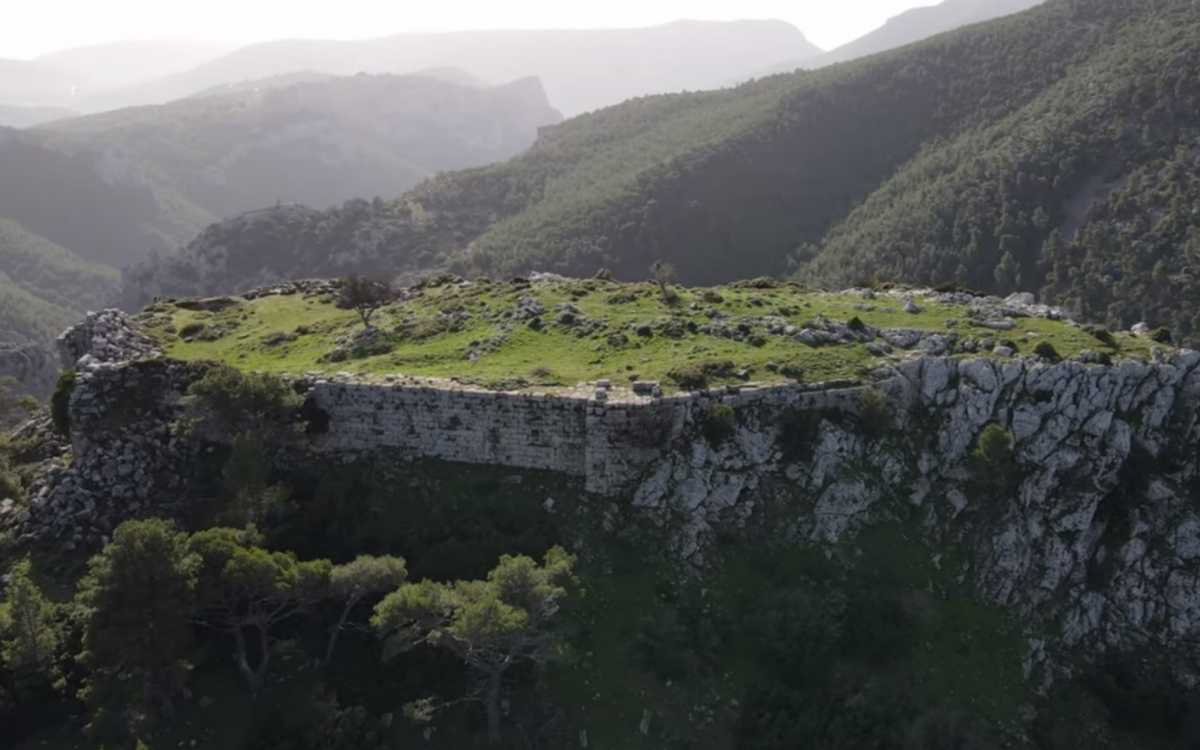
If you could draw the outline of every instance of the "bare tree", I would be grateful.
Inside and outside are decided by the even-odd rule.
[[[674,303],[678,300],[678,296],[670,289],[669,284],[675,279],[675,268],[669,263],[659,260],[653,263],[650,267],[652,278],[659,287],[664,303],[669,305]]]

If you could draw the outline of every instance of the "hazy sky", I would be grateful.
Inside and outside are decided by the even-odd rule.
[[[644,26],[682,18],[725,20],[744,18],[779,18],[797,25],[816,44],[828,50],[880,26],[886,19],[910,7],[936,4],[937,0],[605,0],[596,3],[573,0],[202,0],[6,0],[0,32],[0,57],[25,58],[67,47],[124,39],[179,38],[243,42],[292,37],[351,39],[373,37],[406,31],[443,31],[481,28],[584,28]]]

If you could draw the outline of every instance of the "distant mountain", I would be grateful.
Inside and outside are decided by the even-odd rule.
[[[367,73],[408,73],[430,68],[454,68],[491,84],[533,75],[542,79],[553,105],[572,115],[647,94],[714,88],[735,77],[745,76],[783,58],[812,56],[820,53],[796,27],[777,21],[710,22],[682,21],[652,28],[611,30],[497,31],[399,35],[363,41],[290,40],[251,45],[185,72],[91,100],[91,110],[168,101],[224,85],[305,71],[341,75]]]
[[[235,94],[257,93],[272,89],[284,88],[298,84],[325,82],[339,77],[329,74],[322,74],[302,71],[265,78],[221,84],[195,93],[185,98],[192,99]]]
[[[945,0],[937,5],[914,8],[890,19],[881,27],[842,46],[816,56],[803,54],[790,57],[787,61],[759,72],[763,75],[792,71],[798,68],[814,69],[879,53],[919,41],[954,29],[1023,11],[1040,4],[1046,0]]]
[[[16,107],[57,107],[68,106],[78,95],[80,86],[84,84],[83,80],[69,72],[33,61],[0,59],[0,104]]]
[[[213,221],[254,208],[297,201],[325,208],[357,196],[396,195],[434,173],[502,160],[531,145],[540,127],[562,119],[549,105],[540,84],[532,78],[490,89],[461,86],[422,76],[362,76],[316,81],[277,88],[252,86],[236,92],[60,121],[29,131],[0,131],[0,217],[14,219],[28,229],[88,259],[118,267],[184,243]]]
[[[77,112],[68,109],[55,107],[32,107],[10,106],[0,104],[0,127],[21,128],[29,127],[59,119],[78,116]]]
[[[1041,7],[846,64],[759,80],[734,90],[636,99],[544,130],[534,148],[507,163],[437,176],[394,201],[329,212],[270,211],[210,228],[182,253],[138,274],[140,292],[209,292],[236,285],[250,268],[257,278],[365,271],[395,273],[433,267],[504,276],[538,270],[588,276],[603,266],[626,278],[643,277],[652,260],[668,260],[688,284],[798,271],[810,283],[835,286],[882,281],[963,285],[994,292],[1033,291],[1121,327],[1142,320],[1170,324],[1181,339],[1200,340],[1200,317],[1182,301],[1200,298],[1200,121],[1200,6],[1190,0],[1050,0]]]
[[[175,40],[142,40],[114,42],[66,49],[46,54],[35,59],[37,63],[80,76],[95,88],[112,88],[134,85],[158,77],[184,71],[233,51],[238,45],[226,42],[210,42],[179,39]]]
[[[196,98],[232,94],[261,92],[270,89],[284,88],[301,83],[327,82],[340,76],[310,72],[295,72],[261,79],[257,79],[219,85],[193,94],[187,98]],[[480,88],[488,88],[487,84],[464,71],[453,68],[431,68],[412,72],[408,75],[423,77],[467,87]]]
[[[0,60],[0,105],[51,107],[85,110],[89,108],[88,100],[106,91],[137,85],[156,78],[186,70],[233,50],[233,44],[159,40],[120,42],[68,49],[48,54],[32,60]]]

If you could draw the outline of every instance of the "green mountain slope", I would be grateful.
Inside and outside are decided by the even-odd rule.
[[[295,201],[325,207],[362,195],[395,195],[435,172],[484,164],[516,154],[533,142],[539,127],[559,120],[536,79],[527,79],[492,89],[463,86],[428,77],[357,76],[307,82],[282,87],[246,88],[229,93],[66,120],[0,137],[0,161],[13,167],[0,172],[0,217],[7,217],[89,259],[119,267],[183,244],[211,222],[265,205]]]
[[[438,176],[393,202],[362,212],[354,229],[342,225],[344,214],[294,223],[285,215],[271,222],[277,245],[303,248],[302,254],[255,261],[230,260],[227,250],[255,248],[229,225],[201,238],[172,263],[171,279],[209,278],[214,288],[187,288],[191,292],[216,291],[241,279],[237,272],[223,278],[207,259],[218,253],[230,267],[253,262],[265,275],[314,275],[345,268],[394,272],[427,267],[445,258],[456,270],[504,275],[536,269],[586,275],[604,266],[624,277],[641,277],[653,259],[671,260],[684,282],[707,283],[763,274],[785,274],[797,248],[821,242],[829,230],[908,163],[933,146],[996,124],[1038,102],[1066,81],[1086,80],[1090,69],[1110,54],[1120,56],[1130,39],[1152,34],[1164,12],[1194,20],[1197,6],[1186,0],[1096,0],[1087,3],[1055,0],[1034,10],[940,36],[904,49],[815,72],[770,77],[729,90],[638,99],[548,128],[528,153],[501,165]],[[314,239],[313,223],[342,226],[325,240]]]
[[[29,232],[11,220],[0,219],[0,285],[5,300],[0,310],[0,334],[5,341],[46,340],[55,336],[78,315],[89,310],[98,309],[109,303],[119,286],[119,274],[111,268],[86,262],[64,248]]]
[[[25,291],[59,307],[78,312],[97,309],[110,302],[118,284],[119,274],[109,267],[86,262],[67,250],[25,230],[19,225],[9,220],[0,219],[0,270]]]
[[[111,303],[119,288],[119,274],[109,267],[88,263],[64,248],[29,232],[11,220],[0,219],[0,376],[14,376],[31,392],[42,396],[52,387],[57,373],[58,357],[53,346],[54,338],[88,310],[100,309]]]
[[[1200,334],[1200,314],[1177,301],[1196,297],[1200,284],[1200,128],[1200,79],[1200,12],[1185,2],[1163,7],[1124,29],[1119,39],[1030,104],[1003,119],[927,147],[830,233],[803,274],[812,280],[837,285],[871,278],[927,284],[954,282],[993,292],[1038,291],[1088,317],[1126,328],[1140,320],[1171,324],[1185,338]]]

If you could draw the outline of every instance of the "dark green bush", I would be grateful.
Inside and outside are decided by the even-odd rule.
[[[667,377],[685,390],[700,390],[707,387],[710,379],[719,378],[730,379],[736,377],[738,369],[737,364],[729,360],[719,360],[679,366],[673,369],[667,373]]]
[[[1170,330],[1164,327],[1161,327],[1154,330],[1151,334],[1151,339],[1158,343],[1169,345],[1173,343],[1173,336]]]
[[[66,437],[70,436],[70,424],[69,403],[76,384],[76,374],[74,370],[64,370],[59,376],[56,386],[50,400],[50,409],[52,423],[56,432]]]
[[[808,411],[793,407],[784,411],[779,421],[779,444],[784,460],[789,461],[806,460],[811,457],[813,449],[819,437],[822,418],[820,412]]]
[[[891,405],[885,394],[875,388],[870,388],[863,391],[860,400],[859,420],[863,430],[869,437],[878,438],[894,426],[894,420]]]
[[[24,495],[24,488],[23,483],[18,475],[12,471],[8,465],[7,461],[0,461],[0,500],[7,498],[15,500],[20,500]]]
[[[670,370],[667,374],[667,378],[676,383],[681,389],[688,390],[700,390],[707,387],[708,381],[707,377],[703,370],[697,365],[685,365]]]
[[[214,365],[188,389],[188,415],[190,423],[207,422],[230,436],[249,432],[265,434],[295,427],[303,400],[287,382],[273,375],[262,373],[244,373],[226,365]]]
[[[178,334],[181,338],[189,339],[197,336],[205,330],[205,324],[197,321],[195,321],[185,325],[179,329]]]
[[[793,363],[788,363],[779,368],[779,373],[788,378],[797,382],[803,382],[805,377],[805,370],[800,366]]]
[[[1096,328],[1091,331],[1094,338],[1098,340],[1101,343],[1113,349],[1119,348],[1119,345],[1116,339],[1110,331],[1104,328]]]
[[[711,404],[705,411],[702,423],[702,431],[708,443],[714,447],[718,447],[736,432],[736,414],[733,408],[726,404]]]
[[[1042,341],[1035,346],[1034,354],[1040,358],[1053,363],[1060,362],[1062,358],[1053,345],[1047,341]]]
[[[1005,468],[1013,462],[1015,439],[1011,432],[996,423],[990,423],[985,428],[979,438],[972,456],[981,468],[995,470]]]

